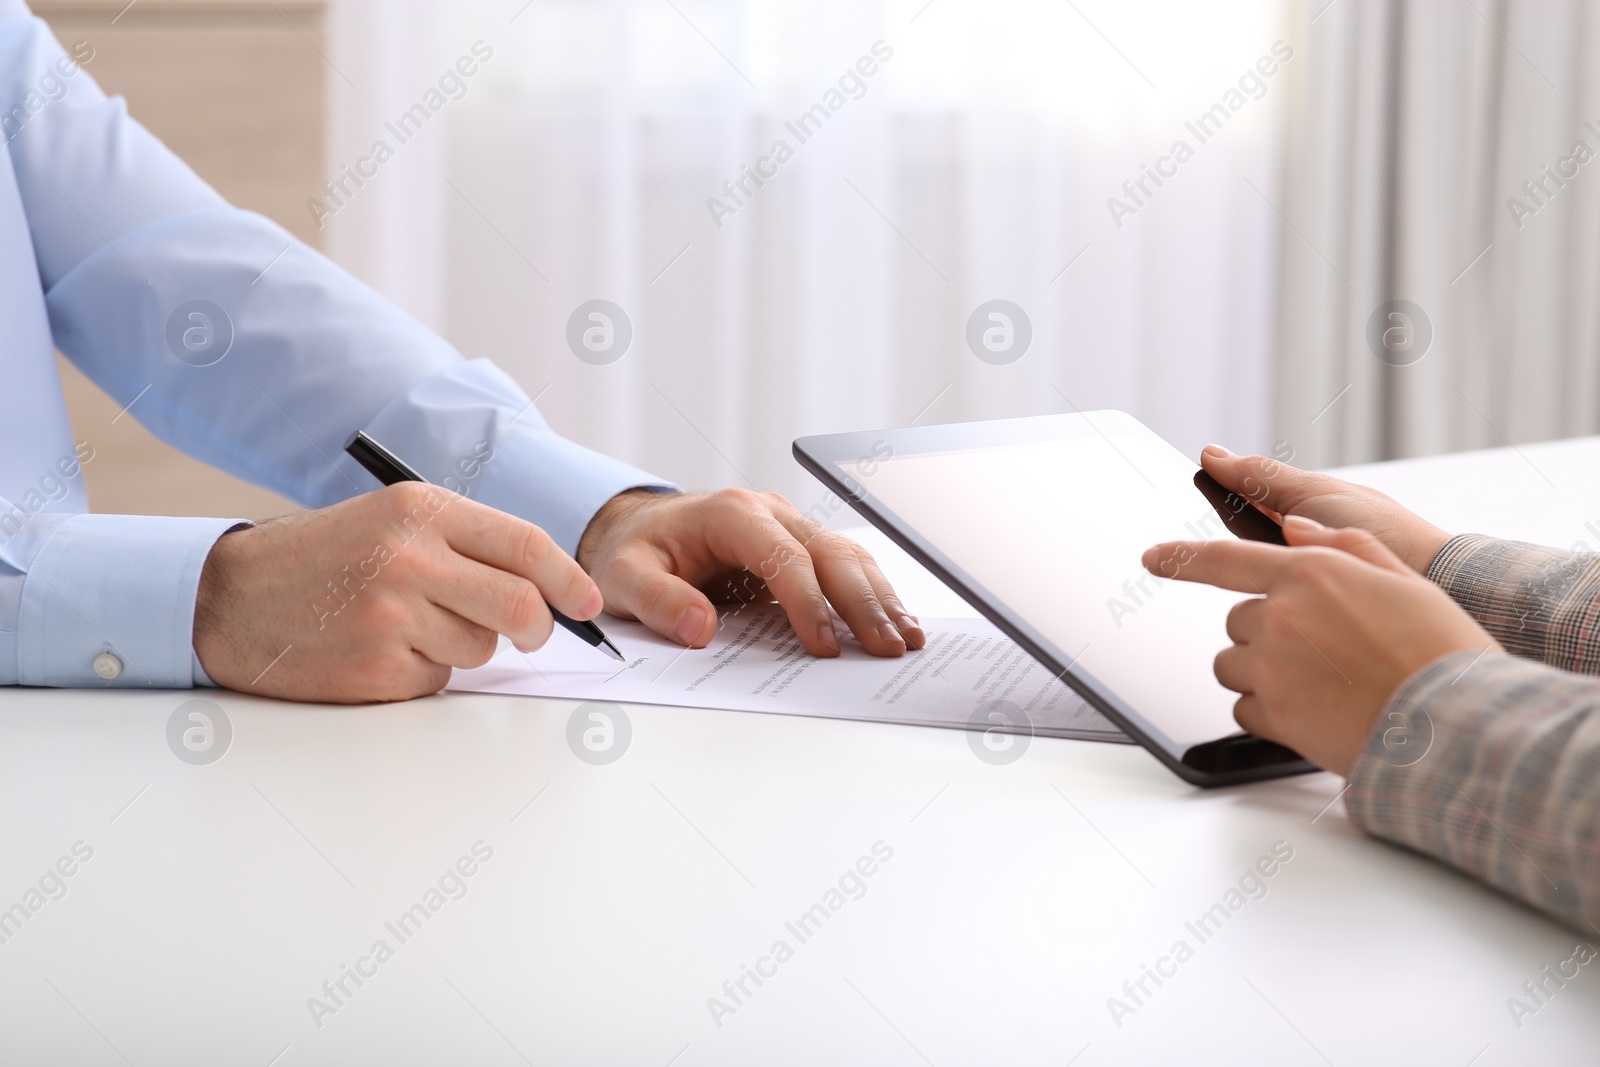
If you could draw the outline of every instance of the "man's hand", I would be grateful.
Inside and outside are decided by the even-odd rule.
[[[1497,649],[1501,646],[1439,588],[1418,575],[1372,535],[1357,529],[1333,530],[1301,517],[1288,517],[1283,528],[1291,547],[1231,540],[1169,542],[1147,549],[1142,562],[1153,574],[1261,595],[1241,602],[1228,613],[1227,634],[1234,644],[1215,657],[1215,676],[1226,687],[1242,695],[1235,705],[1236,721],[1252,734],[1284,744],[1327,770],[1345,775],[1365,744],[1380,711],[1403,682],[1420,669],[1452,652]]]
[[[193,644],[205,671],[219,686],[288,699],[345,702],[396,700],[434,693],[448,683],[451,667],[479,667],[491,657],[502,632],[523,652],[542,646],[554,627],[547,602],[580,621],[597,615],[603,601],[594,581],[538,527],[440,488],[404,482],[325,508],[271,521],[224,536],[215,544],[202,570],[196,606]]]
[[[1304,471],[1263,456],[1237,456],[1218,445],[1210,445],[1202,453],[1201,464],[1220,484],[1250,500],[1275,518],[1296,514],[1330,527],[1355,527],[1369,532],[1415,572],[1423,575],[1451,535],[1420,518],[1381,492],[1327,475]]]
[[[732,489],[707,494],[687,494],[628,491],[612,499],[593,517],[578,546],[577,559],[598,583],[609,613],[642,621],[658,633],[691,647],[704,647],[718,630],[715,602],[736,604],[777,599],[805,648],[815,656],[836,657],[840,648],[829,602],[870,654],[892,657],[923,646],[926,638],[917,620],[908,613],[870,555],[857,544],[805,517],[783,496]]]

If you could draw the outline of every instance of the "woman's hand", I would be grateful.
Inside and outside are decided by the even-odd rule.
[[[1201,455],[1202,467],[1224,486],[1248,499],[1277,519],[1290,515],[1302,516],[1325,526],[1366,530],[1415,572],[1423,575],[1451,535],[1420,518],[1381,492],[1327,475],[1304,471],[1263,456],[1237,456],[1218,445],[1208,445]]]
[[[1234,644],[1217,655],[1214,669],[1220,684],[1242,695],[1235,705],[1236,721],[1253,734],[1286,745],[1323,768],[1345,775],[1367,741],[1379,713],[1406,678],[1453,651],[1499,650],[1501,646],[1439,588],[1418,575],[1371,534],[1360,529],[1331,529],[1292,515],[1283,522],[1289,547],[1231,540],[1169,542],[1147,549],[1142,563],[1155,574],[1261,596],[1238,603],[1229,613],[1226,632]],[[1333,493],[1316,498],[1332,510],[1341,500]],[[1347,515],[1361,506],[1360,498],[1346,503]]]

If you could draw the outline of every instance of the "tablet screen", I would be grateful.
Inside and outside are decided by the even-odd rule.
[[[1118,696],[1179,750],[1237,732],[1231,708],[1238,695],[1224,689],[1213,677],[1212,658],[1228,644],[1224,619],[1240,594],[1152,576],[1139,562],[1145,548],[1167,540],[1232,538],[1194,482],[1196,464],[1129,417],[1107,412],[1079,417],[1080,435],[972,448],[899,454],[838,465],[885,507],[1057,649],[1074,672],[1081,670]]]

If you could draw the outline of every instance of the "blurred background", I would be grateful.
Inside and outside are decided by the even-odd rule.
[[[789,456],[790,440],[803,434],[1112,407],[1129,411],[1191,454],[1212,440],[1318,467],[1600,432],[1600,164],[1600,8],[1555,0],[1180,2],[993,0],[34,0],[63,43],[94,47],[85,69],[227,197],[280,222],[449,339],[467,357],[491,357],[521,382],[559,432],[694,488],[746,484],[781,490],[808,507],[821,493]],[[84,477],[96,511],[267,516],[292,505],[172,453],[64,364],[75,425],[98,446]]]

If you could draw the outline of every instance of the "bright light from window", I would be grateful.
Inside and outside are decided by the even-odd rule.
[[[494,70],[534,109],[571,104],[575,98],[626,94],[637,112],[678,114],[703,108],[714,98],[717,110],[784,113],[799,100],[813,99],[881,38],[894,49],[894,57],[872,81],[899,111],[1009,109],[1059,117],[1100,133],[1135,126],[1153,131],[1210,104],[1283,35],[1279,3],[1196,4],[1188,0],[1142,0],[1137,3],[1084,0],[930,0],[748,0],[744,2],[629,0],[557,0],[534,5],[521,20],[527,59]]]

